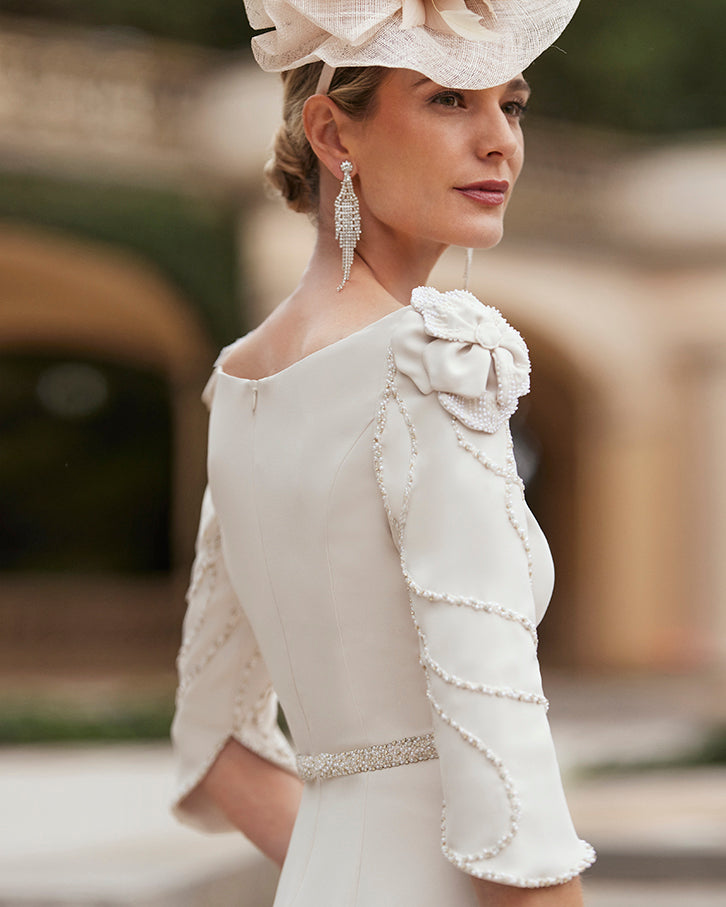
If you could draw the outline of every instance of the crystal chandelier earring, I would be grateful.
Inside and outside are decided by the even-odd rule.
[[[336,290],[342,290],[349,278],[354,255],[354,251],[361,234],[361,224],[358,199],[355,194],[351,177],[353,164],[346,160],[341,163],[343,177],[340,191],[335,200],[335,237],[342,251],[343,280]]]

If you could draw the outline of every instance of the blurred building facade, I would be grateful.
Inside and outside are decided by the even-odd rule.
[[[279,111],[278,81],[228,57],[149,40],[5,22],[0,23],[0,225],[0,349],[4,358],[55,356],[60,360],[110,362],[157,376],[164,383],[169,417],[169,557],[157,570],[73,569],[2,569],[0,603],[7,632],[1,642],[4,665],[21,670],[62,670],[72,665],[169,667],[176,644],[204,474],[205,413],[197,400],[217,348],[257,321],[294,287],[314,236],[306,220],[286,212],[263,195],[259,173]],[[659,148],[623,138],[533,121],[528,134],[528,164],[510,212],[504,245],[476,257],[470,289],[513,321],[529,341],[534,367],[533,389],[517,425],[531,503],[552,544],[558,575],[555,602],[541,632],[544,659],[568,668],[722,671],[726,665],[726,479],[719,466],[726,457],[726,261],[726,141],[712,138]],[[437,268],[432,281],[443,287],[461,285],[463,254],[452,249]],[[52,500],[53,475],[36,476]],[[141,489],[135,506],[142,517],[148,504]],[[228,243],[233,254],[215,256]]]

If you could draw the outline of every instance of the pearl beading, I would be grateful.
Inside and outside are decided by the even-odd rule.
[[[305,782],[316,780],[325,780],[416,763],[438,758],[433,732],[422,735],[408,737],[382,744],[375,744],[336,753],[321,753],[313,755],[300,754],[296,758],[299,777]]]
[[[375,423],[375,431],[373,439],[373,460],[376,479],[383,505],[397,545],[401,549],[403,532],[408,516],[411,492],[415,475],[415,466],[418,450],[415,428],[407,407],[396,387],[395,382],[397,371],[393,351],[389,347],[386,363],[386,380],[380,401]],[[394,516],[385,481],[382,448],[382,439],[387,423],[388,406],[391,400],[395,402],[408,432],[410,448],[409,466],[402,494],[401,514],[399,519]]]
[[[201,731],[204,737],[209,733],[205,754],[175,791],[175,801],[179,805],[208,772],[229,739],[235,739],[252,751],[290,772],[294,772],[294,756],[277,727],[271,701],[276,699],[259,650],[256,646],[242,654],[245,633],[239,630],[245,616],[235,600],[228,596],[228,590],[219,589],[223,569],[222,537],[217,515],[213,512],[201,529],[187,598],[188,606],[181,649],[177,658],[180,679],[176,700],[183,725],[189,721],[184,712],[187,695],[195,705],[196,683],[200,685],[202,695],[207,694],[203,674],[206,668],[225,646],[233,646],[236,654],[228,653],[238,663],[245,657],[232,698],[225,720]],[[196,650],[204,648],[199,636],[209,621],[218,617],[224,622],[222,628],[199,658]],[[217,615],[214,608],[228,606]],[[190,733],[187,727],[182,734]]]
[[[432,338],[467,345],[475,344],[488,352],[488,374],[496,380],[496,392],[487,389],[480,397],[467,397],[450,392],[439,390],[438,395],[441,406],[469,428],[493,434],[516,412],[519,397],[528,393],[530,388],[530,365],[527,347],[522,337],[493,306],[484,305],[468,291],[454,290],[442,293],[432,287],[424,286],[414,289],[411,299],[411,307],[422,316],[426,333]],[[507,375],[501,372],[497,357],[505,350],[511,363],[520,367]]]
[[[236,607],[226,622],[222,630],[217,636],[199,661],[188,669],[180,679],[177,691],[177,702],[181,698],[190,686],[230,638],[241,619],[241,611]]]
[[[485,468],[504,479],[505,483],[505,507],[509,521],[521,541],[527,561],[530,586],[533,582],[533,565],[531,547],[527,530],[522,525],[515,514],[514,501],[514,488],[518,488],[522,497],[524,492],[524,484],[517,472],[512,435],[508,425],[506,430],[507,448],[505,466],[498,465],[465,438],[455,417],[451,421],[459,445],[479,462]]]
[[[277,746],[264,734],[259,734],[259,719],[260,707],[272,690],[271,685],[267,687],[258,698],[256,705],[249,712],[245,711],[244,696],[249,677],[260,657],[259,652],[255,652],[244,669],[242,686],[235,698],[235,705],[233,721],[229,730],[225,729],[209,749],[207,754],[196,770],[175,793],[175,799],[178,804],[192,791],[207,774],[226,744],[231,738],[236,740],[260,756],[290,769],[290,757],[288,752]],[[256,734],[251,728],[256,728]]]
[[[470,454],[487,469],[497,476],[502,478],[508,483],[516,484],[524,491],[524,485],[516,470],[516,464],[512,465],[511,461],[508,458],[504,466],[497,463],[466,439],[462,431],[456,418],[452,417],[451,422],[458,444],[466,451]]]
[[[494,844],[474,854],[459,854],[449,845],[447,822],[447,805],[445,799],[442,805],[441,824],[441,841],[442,851],[448,859],[460,868],[467,871],[470,864],[480,860],[493,858],[511,842],[517,833],[521,806],[515,787],[501,759],[475,735],[465,729],[454,719],[448,715],[432,693],[427,654],[429,653],[427,638],[417,619],[413,597],[409,586],[409,602],[412,619],[419,638],[422,664],[426,678],[427,698],[436,714],[468,744],[480,752],[495,770],[504,788],[510,810],[508,828],[497,840]],[[476,684],[448,674],[457,687],[477,692],[488,693],[485,689],[475,690]]]
[[[572,880],[591,866],[596,861],[596,853],[593,847],[585,841],[580,841],[583,849],[583,857],[567,872],[554,876],[543,876],[532,879],[507,873],[503,873],[489,870],[483,871],[478,870],[472,865],[459,862],[456,858],[450,858],[452,863],[462,870],[475,877],[515,887],[533,889],[560,885]]]
[[[214,595],[218,579],[218,565],[221,554],[221,532],[218,519],[215,515],[203,532],[192,572],[192,578],[186,599],[191,607],[200,600],[200,592],[203,581],[207,583],[207,594],[201,599],[202,603],[195,621],[185,633],[177,658],[177,666],[179,674],[179,682],[176,693],[177,705],[192,684],[219,651],[228,641],[241,619],[242,615],[240,609],[235,606],[230,611],[224,626],[198,662],[192,665],[188,663],[191,650],[193,645],[206,622],[209,605]]]
[[[505,487],[505,506],[510,523],[521,541],[527,562],[530,587],[533,587],[533,565],[531,547],[527,530],[519,521],[514,510],[514,487],[518,488],[520,496],[519,504],[523,504],[524,485],[517,473],[513,441],[509,424],[506,429],[507,447],[507,464],[513,474],[517,476],[518,482],[507,481]]]
[[[246,697],[248,684],[254,670],[261,658],[261,654],[258,648],[256,648],[246,663],[243,669],[240,681],[240,685],[235,698],[233,713],[233,728],[239,728],[243,727],[247,716],[246,707]],[[267,690],[263,690],[263,696],[267,694]],[[255,709],[256,714],[259,709]]]
[[[484,611],[521,625],[529,634],[535,646],[537,645],[537,633],[535,624],[531,620],[515,611],[507,608],[496,602],[487,602],[471,597],[458,596],[426,589],[418,584],[409,573],[402,556],[401,560],[403,575],[407,586],[416,596],[429,602],[438,602],[454,606],[470,608],[475,611]]]
[[[193,564],[191,580],[186,596],[187,604],[191,607],[193,602],[199,601],[199,595],[202,583],[206,580],[208,588],[195,621],[185,632],[176,662],[179,672],[183,671],[189,651],[205,622],[209,604],[217,582],[217,566],[221,548],[221,530],[216,516],[202,533],[197,555]]]
[[[439,391],[438,396],[442,407],[464,424],[475,430],[491,434],[495,433],[502,425],[516,410],[520,394],[516,392],[511,392],[505,395],[497,394],[496,401],[486,395],[479,398],[469,398]]]
[[[465,728],[444,710],[432,691],[431,675],[462,691],[508,699],[548,709],[548,700],[539,693],[475,682],[452,673],[432,657],[427,638],[417,619],[415,599],[469,609],[492,614],[521,626],[529,635],[535,648],[537,644],[536,626],[529,618],[498,603],[441,592],[420,586],[408,571],[405,542],[405,533],[411,493],[415,479],[418,450],[415,426],[397,386],[397,371],[393,350],[388,349],[386,378],[376,419],[373,446],[374,471],[386,514],[399,550],[402,573],[407,587],[412,619],[419,638],[420,660],[426,677],[427,697],[435,714],[467,744],[477,750],[494,769],[502,785],[509,807],[508,824],[494,843],[472,854],[459,854],[449,844],[447,826],[447,804],[443,802],[441,824],[441,843],[444,854],[454,865],[471,874],[524,887],[537,887],[558,883],[556,878],[524,879],[493,872],[478,872],[474,864],[494,857],[507,847],[518,833],[521,805],[516,788],[501,758],[477,736]],[[510,524],[520,540],[526,555],[530,585],[532,581],[532,559],[528,535],[515,513],[514,488],[523,496],[524,485],[517,472],[511,433],[507,425],[507,450],[504,464],[497,463],[468,441],[454,416],[451,421],[457,443],[487,469],[503,480],[505,491],[505,507]],[[400,514],[394,514],[386,482],[382,442],[388,422],[388,409],[393,403],[397,407],[408,434],[410,457],[401,498]],[[589,856],[566,878],[572,878],[593,861]]]
[[[256,647],[243,669],[238,691],[235,697],[232,719],[232,736],[244,745],[262,757],[279,764],[290,765],[290,754],[288,749],[276,744],[275,737],[268,734],[264,719],[269,719],[266,710],[271,697],[276,697],[271,683],[268,678],[254,701],[250,704],[248,690],[250,679],[262,661],[261,651]]]
[[[429,686],[427,696],[436,714],[468,744],[480,752],[495,770],[504,788],[510,812],[507,830],[499,837],[493,845],[486,847],[475,853],[461,854],[451,848],[448,841],[447,818],[447,804],[443,802],[441,821],[441,838],[442,850],[449,860],[465,870],[470,864],[495,857],[512,842],[518,830],[521,811],[521,804],[514,784],[501,759],[478,737],[468,731],[446,713],[434,697]]]
[[[419,637],[421,652],[421,665],[429,669],[444,682],[461,690],[480,693],[498,698],[505,698],[527,703],[543,706],[546,712],[549,708],[549,702],[545,697],[539,694],[503,686],[495,686],[466,680],[448,672],[445,668],[431,656],[425,636],[419,631]]]

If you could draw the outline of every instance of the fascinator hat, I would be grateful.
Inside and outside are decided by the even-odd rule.
[[[329,68],[364,66],[410,69],[421,73],[443,87],[462,89],[483,89],[506,83],[523,70],[563,33],[580,0],[336,0],[244,0],[249,20],[254,30],[269,29],[251,40],[255,58],[264,71],[284,71],[322,60]]]

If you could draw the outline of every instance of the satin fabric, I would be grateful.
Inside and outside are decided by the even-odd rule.
[[[546,718],[533,633],[552,593],[553,569],[546,542],[506,465],[511,454],[507,420],[492,433],[471,429],[442,406],[438,393],[457,393],[456,376],[446,375],[446,387],[421,390],[415,364],[439,338],[425,332],[421,313],[407,306],[267,379],[236,379],[218,365],[206,394],[210,405],[209,486],[204,503],[180,663],[180,691],[173,732],[180,776],[175,810],[180,819],[208,830],[228,830],[228,822],[197,786],[229,736],[292,772],[295,753],[337,752],[435,731],[439,760],[307,784],[274,907],[475,905],[467,874],[528,887],[565,881],[593,860],[590,847],[577,839],[567,810]],[[288,745],[275,726],[278,696],[295,744]],[[475,385],[497,396],[495,364],[491,376]],[[491,345],[492,332],[479,325],[479,338]],[[446,833],[442,848],[441,818],[444,801]],[[450,601],[428,599],[430,592],[448,596]],[[397,364],[395,349],[407,351]]]

